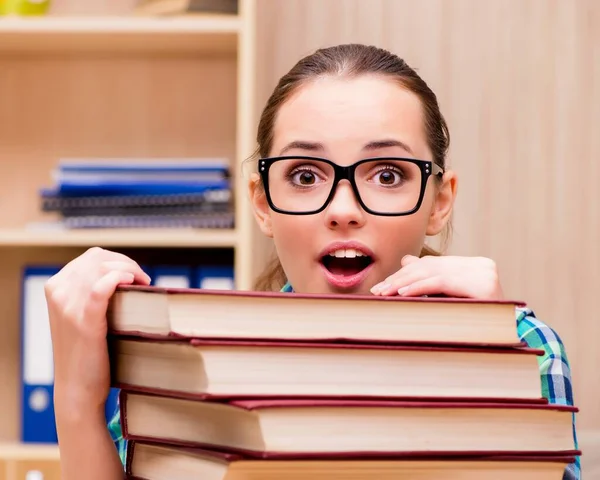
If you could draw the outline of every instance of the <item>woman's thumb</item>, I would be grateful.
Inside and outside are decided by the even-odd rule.
[[[403,257],[401,261],[401,264],[403,267],[415,262],[419,260],[419,257],[412,255],[407,255]]]

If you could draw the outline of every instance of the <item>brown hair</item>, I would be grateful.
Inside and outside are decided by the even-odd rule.
[[[285,75],[279,80],[262,113],[258,127],[257,136],[258,149],[255,156],[268,157],[272,147],[274,126],[278,110],[298,88],[309,81],[327,75],[353,77],[365,74],[379,74],[391,78],[420,98],[423,107],[425,131],[434,162],[444,168],[450,140],[449,130],[439,108],[436,95],[411,67],[402,59],[386,50],[377,47],[358,44],[345,44],[321,49],[303,58]],[[273,290],[280,289],[286,281],[286,277],[278,258],[274,258],[257,280],[254,287],[257,290]],[[420,256],[440,254],[428,246],[424,246]],[[442,234],[443,246],[448,241],[450,224]]]

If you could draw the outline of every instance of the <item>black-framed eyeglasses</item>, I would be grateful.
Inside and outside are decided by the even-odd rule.
[[[338,184],[342,180],[348,180],[361,207],[370,214],[386,216],[396,216],[409,215],[417,211],[421,206],[429,177],[433,175],[439,177],[443,176],[444,170],[438,165],[430,161],[399,157],[377,157],[364,159],[348,166],[340,166],[327,159],[308,156],[280,156],[258,159],[258,170],[263,182],[267,200],[271,209],[280,213],[295,215],[315,214],[323,211],[333,198]]]

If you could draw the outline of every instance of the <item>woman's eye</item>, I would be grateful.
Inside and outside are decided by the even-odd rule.
[[[398,172],[394,170],[390,170],[386,169],[376,173],[374,177],[375,182],[381,185],[386,186],[392,186],[396,185],[402,181],[402,175]]]
[[[292,179],[295,184],[305,186],[309,186],[313,185],[318,182],[318,178],[314,172],[305,170],[303,170],[292,174]]]

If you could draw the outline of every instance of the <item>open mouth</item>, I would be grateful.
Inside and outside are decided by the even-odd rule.
[[[363,271],[373,263],[373,258],[370,256],[364,253],[354,249],[339,249],[329,253],[321,258],[321,262],[325,269],[333,275],[347,277],[356,275]]]

